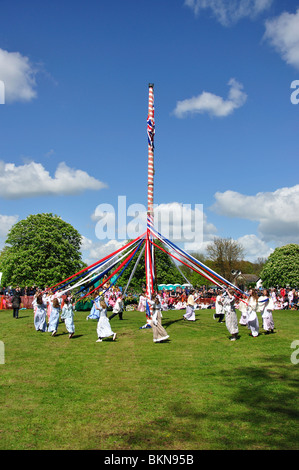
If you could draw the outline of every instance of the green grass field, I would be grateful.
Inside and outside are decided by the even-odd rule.
[[[69,340],[64,324],[60,323],[57,336],[34,331],[32,310],[20,310],[20,319],[14,319],[11,311],[0,311],[0,339],[5,346],[4,364],[0,364],[1,389],[0,449],[5,450],[84,449],[113,450],[293,450],[298,449],[298,388],[299,366],[291,362],[292,342],[299,339],[299,311],[274,311],[275,335],[264,335],[262,328],[260,337],[251,338],[247,327],[240,327],[240,339],[230,343],[227,328],[213,320],[213,310],[196,311],[196,322],[182,321],[183,310],[163,312],[163,324],[170,336],[170,341],[159,344],[153,343],[151,330],[139,330],[145,322],[145,313],[125,311],[123,322],[116,317],[111,321],[112,329],[118,334],[115,342],[108,339],[96,344],[96,320],[86,320],[87,312],[75,312],[76,335]]]

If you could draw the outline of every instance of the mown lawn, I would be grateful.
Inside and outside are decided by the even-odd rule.
[[[170,341],[155,345],[152,340],[152,331],[139,329],[145,322],[145,314],[138,312],[125,312],[123,322],[116,317],[111,321],[112,329],[118,333],[116,341],[106,340],[96,344],[96,320],[86,320],[87,312],[75,312],[76,335],[69,340],[64,324],[60,323],[57,336],[34,331],[32,310],[21,310],[19,319],[13,319],[11,311],[0,311],[0,338],[5,348],[5,361],[0,366],[0,449],[5,450],[42,449],[157,450],[249,450],[298,450],[298,389],[299,365],[291,363],[292,342],[299,339],[299,311],[274,311],[275,335],[262,335],[257,338],[250,337],[248,328],[240,327],[240,339],[231,343],[225,325],[212,320],[213,310],[196,311],[196,322],[182,321],[183,311],[163,312],[163,325],[170,335]]]

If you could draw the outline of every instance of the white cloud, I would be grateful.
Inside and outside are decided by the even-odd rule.
[[[225,191],[224,193],[216,192],[215,197],[216,201],[212,209],[218,213],[225,216],[251,220],[259,223],[258,229],[261,236],[262,240],[268,242],[272,241],[279,245],[290,243],[299,243],[299,184],[292,187],[280,188],[273,192],[261,192],[253,196],[246,195],[232,191]]]
[[[13,163],[5,163],[0,161],[0,197],[7,199],[15,199],[27,197],[32,197],[54,195],[73,195],[82,193],[85,190],[98,190],[104,188],[105,184],[89,175],[84,171],[70,168],[64,163],[60,163],[57,168],[53,179],[47,170],[41,164],[33,162],[27,163],[23,165],[17,166]]]
[[[4,83],[5,93],[5,103],[10,103],[19,101],[22,102],[29,102],[37,96],[36,89],[36,76],[37,70],[30,62],[29,58],[20,54],[19,52],[9,52],[0,48],[0,80]]]
[[[183,243],[192,242],[201,243],[208,234],[217,232],[213,224],[207,222],[207,218],[203,211],[202,204],[191,205],[174,202],[173,203],[154,205],[154,226],[162,235],[176,243]],[[100,204],[91,216],[91,220],[97,222],[95,230],[97,238],[101,240],[118,238],[127,239],[134,239],[141,235],[146,231],[147,217],[147,210],[142,204],[133,204],[128,207],[124,206],[114,209],[112,205],[108,204]],[[118,211],[122,211],[120,219]]]
[[[5,215],[1,215],[0,213],[0,250],[2,250],[4,246],[7,236],[9,231],[12,227],[18,220],[19,217],[16,215],[11,216]]]
[[[166,204],[161,204],[155,207],[155,226],[161,234],[185,250],[190,253],[198,252],[207,256],[207,246],[217,238],[217,229],[214,224],[208,222],[206,214],[202,212],[200,214],[200,208],[192,208],[177,202]],[[103,240],[94,242],[83,236],[82,249],[85,257],[84,261],[89,265],[96,261],[113,252],[128,242],[128,240],[120,240],[112,239],[105,241]],[[274,251],[267,243],[267,241],[254,234],[247,234],[235,240],[243,246],[244,250],[244,259],[254,262],[259,258],[266,258]],[[194,229],[196,225],[193,220],[197,217],[201,218],[203,232],[198,239],[188,240],[183,237],[179,240],[175,240],[173,236],[178,234],[182,228],[182,220],[185,224],[185,234],[194,234]],[[134,237],[143,234],[146,228],[146,211],[142,211],[133,221],[127,221],[126,229],[128,235],[128,239],[133,238],[133,226],[130,233],[130,224],[140,223],[141,227],[138,233],[134,233]],[[230,212],[227,210],[224,215],[236,217],[244,216],[245,211],[244,206]],[[230,192],[229,204],[224,203],[225,208],[229,207],[231,210],[231,200],[234,201],[241,196],[237,193]],[[99,212],[96,216],[95,212],[91,217],[93,221],[98,221],[100,216]],[[256,213],[249,213],[248,216],[255,219]],[[217,199],[222,201],[221,195],[217,192]],[[117,220],[117,211],[113,211],[116,217],[113,221]],[[247,200],[245,207],[249,204]],[[108,218],[112,224],[112,219]],[[259,206],[259,202],[257,202],[257,207]],[[111,216],[112,212],[107,214]],[[115,233],[117,237],[117,229]],[[225,195],[228,196],[226,191]]]
[[[100,242],[95,242],[82,236],[83,240],[81,247],[81,251],[83,252],[83,260],[89,265],[93,264],[94,262],[98,261],[111,254],[126,244],[127,240],[118,241],[120,240],[110,240],[106,243]]]
[[[265,242],[259,238],[254,234],[250,234],[241,237],[236,240],[239,244],[241,244],[244,249],[244,259],[248,261],[254,262],[258,260],[258,258],[268,258],[269,256],[274,250],[268,246],[266,242]]]
[[[247,17],[247,18],[254,19],[264,11],[269,9],[273,2],[273,0],[185,0],[185,5],[191,8],[197,16],[202,10],[209,9],[219,22],[224,26],[229,26],[236,23],[240,20]]]
[[[265,25],[266,27],[266,31],[264,37],[278,52],[286,62],[288,64],[299,70],[299,7],[296,12],[293,14],[286,12],[282,13],[280,16],[266,21]]]
[[[179,118],[182,118],[190,114],[202,114],[207,113],[212,116],[223,117],[230,115],[235,110],[245,104],[247,97],[246,93],[243,90],[243,85],[241,84],[233,78],[227,83],[230,87],[228,97],[226,100],[219,96],[205,91],[201,94],[195,97],[181,101],[178,101],[174,111],[174,115]]]
[[[205,249],[206,245],[213,239],[217,230],[213,224],[208,222],[206,215],[201,204],[194,205],[175,202],[171,203],[156,205],[154,211],[154,227],[165,237],[176,244],[189,251],[196,251]],[[84,239],[84,246],[86,251],[88,251],[87,257],[90,264],[94,261],[112,252],[124,244],[127,239],[133,239],[143,234],[146,230],[147,212],[145,207],[140,204],[134,204],[128,207],[126,215],[122,221],[124,225],[120,227],[122,237],[126,239],[122,241],[114,239],[120,236],[117,229],[118,217],[118,210],[107,204],[101,204],[90,217],[96,223],[95,233],[100,242],[92,243],[89,239],[89,244]],[[110,240],[105,244],[104,240]]]
[[[11,228],[17,221],[18,220],[18,216],[16,215],[12,216],[2,215],[0,213],[0,237],[5,239],[8,233],[8,232]]]

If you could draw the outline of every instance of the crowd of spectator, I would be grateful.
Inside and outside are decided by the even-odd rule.
[[[13,287],[12,286],[6,287],[2,286],[4,287],[0,287],[0,295],[11,296],[13,296],[16,289],[20,289],[21,295],[22,296],[34,296],[37,290],[41,290],[36,286],[35,286],[27,287],[29,286],[21,287],[17,286]]]
[[[23,307],[30,308],[30,301],[37,292],[45,290],[47,286],[43,287],[42,289],[34,285],[29,287],[28,286],[22,287],[17,286],[13,287],[0,287],[0,295],[2,299],[0,308],[11,308],[12,300],[16,293],[20,296]],[[272,288],[270,291],[276,310],[286,310],[290,309],[299,310],[299,288],[282,287],[284,288]],[[174,309],[182,309],[186,308],[186,303],[191,287],[176,287],[176,289],[169,290],[163,289],[158,292],[161,299],[163,310]],[[217,287],[210,287],[202,286],[194,289],[194,295],[196,302],[197,308],[215,308],[215,304],[217,292]],[[111,285],[105,285],[106,290],[105,297],[106,302],[109,308],[113,308],[113,306],[122,289]],[[130,300],[138,305],[138,309],[144,309],[145,301],[145,288],[143,285],[142,293],[130,291],[125,298],[125,304],[127,304],[126,299]],[[262,287],[256,291],[262,296]],[[248,293],[248,289],[245,289],[245,293]]]

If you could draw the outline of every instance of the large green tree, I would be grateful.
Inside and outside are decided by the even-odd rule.
[[[264,287],[268,288],[280,286],[285,287],[288,285],[293,288],[299,286],[299,244],[289,244],[275,249],[266,262],[260,275],[263,282]]]
[[[0,257],[0,269],[3,273],[2,285],[18,285],[22,286],[35,284],[40,287],[48,285],[52,285],[68,277],[81,269],[84,265],[81,258],[81,254],[80,250],[82,238],[78,231],[59,217],[50,213],[31,215],[15,224],[8,233],[5,246]]]

